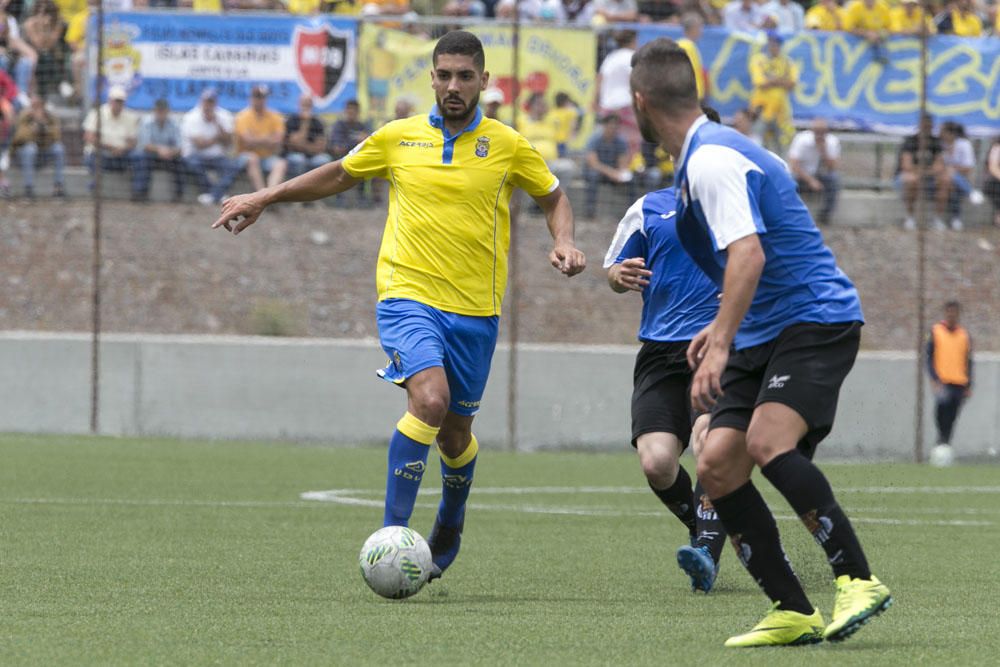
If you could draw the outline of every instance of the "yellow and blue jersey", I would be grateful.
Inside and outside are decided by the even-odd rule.
[[[430,114],[390,122],[363,141],[342,160],[343,169],[354,178],[384,177],[390,183],[388,215],[377,264],[378,300],[410,299],[444,311],[471,316],[499,316],[506,284],[510,235],[509,203],[514,187],[520,187],[533,197],[548,195],[558,187],[558,181],[536,149],[520,134],[497,120],[485,118],[479,109],[469,126],[454,136],[449,133],[436,107]]]

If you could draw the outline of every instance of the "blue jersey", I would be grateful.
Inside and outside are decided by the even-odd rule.
[[[652,272],[649,285],[642,291],[643,307],[638,338],[643,341],[669,342],[690,340],[713,320],[718,307],[717,288],[691,260],[682,247],[677,236],[675,207],[676,203],[676,191],[671,187],[644,195],[630,207],[620,222],[614,239],[605,258],[604,268],[631,258],[644,258],[647,269]]]
[[[703,116],[691,127],[683,145],[676,174],[681,196],[677,206],[679,239],[694,260],[721,290],[728,244],[757,233],[766,259],[754,299],[735,339],[737,350],[774,340],[789,325],[805,322],[827,324],[864,321],[859,296],[851,280],[841,271],[799,195],[794,180],[781,160],[736,131],[709,121]]]

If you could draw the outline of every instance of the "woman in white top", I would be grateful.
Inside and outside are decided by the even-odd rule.
[[[971,141],[966,137],[964,126],[954,121],[947,121],[941,125],[940,137],[942,144],[945,167],[949,172],[953,186],[949,198],[949,212],[951,216],[950,227],[955,230],[960,230],[964,227],[960,217],[962,198],[967,197],[975,205],[981,205],[985,199],[982,193],[973,187],[971,180],[975,165],[975,154]]]

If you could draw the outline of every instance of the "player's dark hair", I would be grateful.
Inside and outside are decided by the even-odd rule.
[[[687,53],[669,38],[658,38],[645,44],[633,54],[630,81],[633,91],[641,93],[649,105],[662,112],[670,114],[675,112],[688,111],[699,107],[695,74]]]
[[[705,114],[709,121],[719,124],[721,124],[721,117],[718,111],[712,107],[704,104],[700,106],[703,113]]]
[[[454,30],[441,37],[435,46],[432,56],[432,63],[436,66],[439,55],[464,55],[472,57],[474,65],[479,71],[485,70],[485,56],[483,46],[480,40],[470,32],[461,30]]]

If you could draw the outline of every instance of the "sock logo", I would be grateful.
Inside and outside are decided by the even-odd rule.
[[[397,467],[394,471],[395,476],[408,480],[417,482],[421,481],[423,473],[425,469],[425,463],[419,460],[414,462],[406,463],[401,467]]]
[[[817,544],[822,546],[830,537],[833,526],[832,522],[828,517],[822,516],[818,516],[817,510],[811,510],[800,517],[807,530],[812,534]]]
[[[472,482],[472,478],[461,474],[448,474],[442,476],[443,486],[453,489],[461,489],[470,486]]]
[[[699,503],[696,510],[697,517],[702,520],[711,521],[718,521],[718,516],[709,498],[706,494],[700,495]]]
[[[749,564],[752,557],[752,550],[750,546],[742,541],[742,535],[740,534],[730,535],[730,540],[736,550],[738,559],[745,568],[749,568]]]
[[[789,375],[773,375],[768,384],[768,389],[777,389],[784,388],[785,384],[792,377]]]

